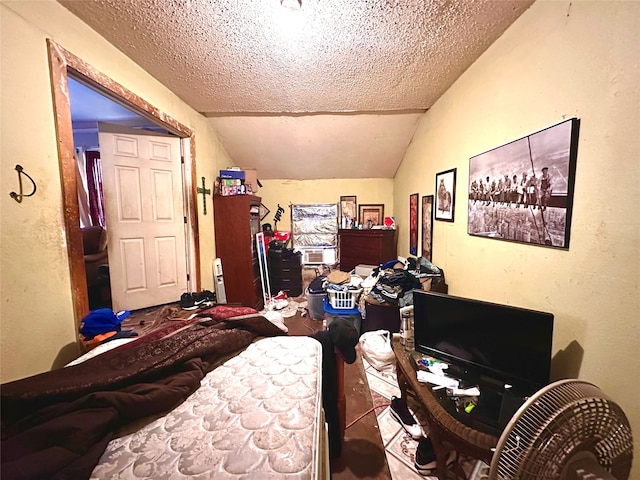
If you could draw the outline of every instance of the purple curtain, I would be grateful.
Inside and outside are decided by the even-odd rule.
[[[104,201],[102,183],[102,175],[100,155],[100,151],[86,151],[86,172],[89,197],[90,214],[92,225],[106,226],[104,211]]]

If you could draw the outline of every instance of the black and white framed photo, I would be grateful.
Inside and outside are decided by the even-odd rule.
[[[436,202],[435,213],[435,219],[438,220],[450,222],[454,222],[455,195],[456,179],[456,170],[455,168],[436,174],[436,194],[435,198]]]
[[[421,256],[431,262],[432,260],[432,249],[433,215],[433,211],[434,195],[422,196],[422,252]]]
[[[569,244],[577,152],[579,119],[572,118],[470,158],[469,167],[468,234],[502,240],[567,249]]]
[[[409,214],[410,212],[409,223],[409,249],[411,255],[417,256],[418,246],[418,204],[419,194],[415,193],[410,195],[410,207]]]

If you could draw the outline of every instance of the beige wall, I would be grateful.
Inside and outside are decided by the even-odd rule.
[[[1,363],[0,378],[3,382],[44,371],[63,364],[77,355],[75,328],[61,199],[61,189],[46,41],[51,39],[195,132],[197,153],[196,175],[211,180],[219,167],[230,163],[207,120],[187,106],[177,97],[57,3],[53,1],[3,1],[0,5],[1,53],[1,192],[1,264],[0,341]],[[212,289],[211,261],[214,256],[212,215],[203,216],[201,195],[198,201],[203,288]],[[16,162],[37,182],[37,193],[19,204],[9,197],[9,192],[18,190],[17,174],[14,169]]]
[[[291,223],[291,213],[289,205],[296,204],[329,203],[339,203],[340,196],[357,196],[357,204],[385,204],[384,212],[385,216],[393,216],[393,179],[326,179],[324,180],[260,180],[263,186],[257,194],[262,198],[262,203],[271,211],[262,223],[269,223],[274,227],[273,220],[278,204],[284,208],[285,212],[277,226],[278,230],[289,231]]]
[[[555,314],[554,354],[568,347],[574,340],[585,351],[580,370],[555,369],[556,374],[576,375],[599,386],[621,405],[631,420],[636,439],[640,436],[640,415],[638,396],[640,329],[640,128],[640,2],[536,2],[438,101],[423,119],[395,179],[394,207],[401,226],[407,224],[409,194],[434,194],[435,173],[457,167],[455,223],[434,222],[433,261],[445,270],[451,294],[549,311]],[[570,247],[568,251],[523,245],[467,235],[468,158],[571,117],[581,118]],[[408,229],[400,229],[399,253],[406,253]],[[640,478],[637,462],[631,478]]]

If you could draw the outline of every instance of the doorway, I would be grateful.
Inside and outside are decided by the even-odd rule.
[[[186,236],[187,247],[186,262],[190,290],[200,290],[199,248],[197,244],[198,232],[195,171],[195,137],[192,131],[134,94],[51,40],[48,40],[57,139],[68,255],[70,270],[74,315],[77,326],[89,310],[89,306],[80,221],[77,182],[77,170],[74,153],[73,129],[69,95],[69,75],[80,81],[114,102],[125,107],[159,127],[181,138],[183,158],[182,169],[182,191],[185,204]]]

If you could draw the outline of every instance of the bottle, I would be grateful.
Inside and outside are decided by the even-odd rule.
[[[404,344],[406,350],[414,350],[413,318],[413,306],[411,305],[400,309],[400,314],[401,320],[400,324],[401,342],[403,346]]]

